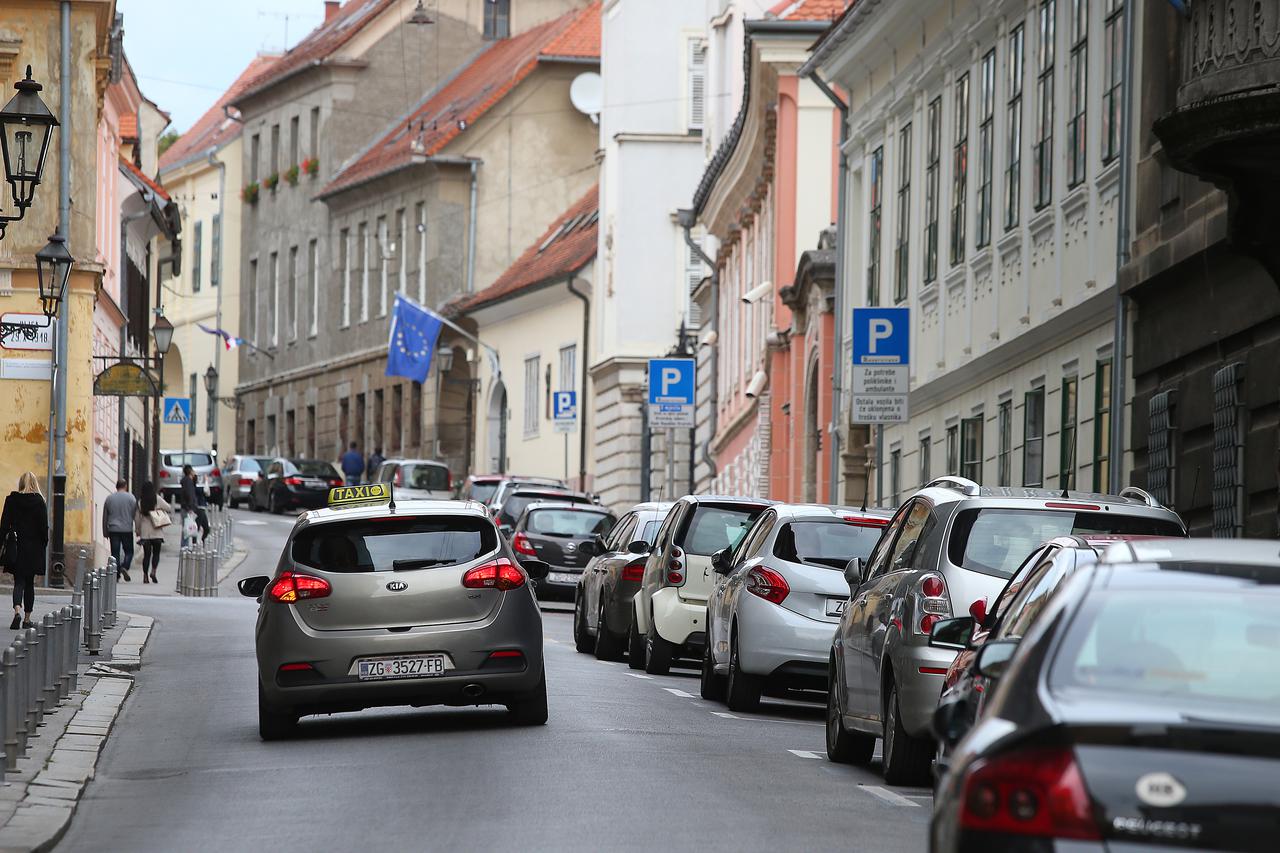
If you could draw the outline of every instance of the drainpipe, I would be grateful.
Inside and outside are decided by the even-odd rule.
[[[121,303],[120,308],[126,319],[125,324],[121,327],[119,337],[119,352],[122,357],[127,350],[129,312],[127,282],[128,259],[127,252],[127,239],[128,227],[132,222],[150,215],[149,209],[145,206],[142,211],[122,217],[120,231],[120,261],[119,272]],[[124,449],[127,443],[126,416],[125,398],[118,399],[118,478],[129,480],[129,473],[124,467]],[[149,196],[143,196],[145,203],[150,205]],[[146,311],[145,300],[141,310]]]
[[[207,154],[208,163],[219,170],[219,187],[218,192],[219,208],[218,217],[220,236],[225,229],[224,211],[226,165],[216,157],[216,149],[210,149]],[[224,287],[223,276],[225,270],[221,257],[224,240],[220,237],[217,248],[219,255],[210,259],[216,264],[219,271],[219,279],[216,283],[215,310],[215,328],[220,330],[222,326],[222,291]],[[216,395],[207,402],[213,411],[212,443],[212,454],[216,465],[218,461],[218,447],[219,401]],[[214,368],[221,382],[220,360],[223,340],[218,336],[214,336]]]
[[[479,162],[475,160],[470,160],[470,189],[468,239],[468,264],[466,293],[475,293],[476,240],[477,236],[477,175]]]
[[[66,396],[71,290],[70,283],[61,304],[61,313],[55,332],[55,359],[52,391],[54,412],[53,435],[52,509],[48,583],[51,587],[62,587],[65,571],[64,548],[66,481],[66,439],[67,405]],[[59,215],[58,232],[65,237],[70,248],[70,214],[71,202],[70,179],[70,151],[73,140],[71,117],[71,0],[61,0],[60,11],[61,58],[60,105],[61,137],[59,147]]]
[[[585,491],[587,443],[587,408],[585,404],[587,397],[587,386],[589,374],[589,360],[588,356],[590,339],[590,298],[573,287],[577,276],[570,276],[567,282],[567,288],[570,293],[582,301],[583,307],[581,360],[581,375],[578,405],[580,457],[579,462],[579,491]]]
[[[718,267],[714,260],[707,255],[699,243],[692,238],[691,230],[696,220],[695,211],[688,209],[677,210],[677,221],[682,229],[684,241],[710,270],[711,304],[711,328],[718,333],[720,280]],[[710,446],[716,435],[718,424],[718,345],[713,345],[708,348],[710,373],[709,390],[709,402],[710,406],[708,428],[708,436],[701,449],[702,458],[708,469],[708,477],[713,479],[717,473],[716,463],[710,452]]]
[[[840,419],[842,411],[843,332],[845,277],[845,250],[844,227],[846,220],[848,158],[844,148],[848,138],[848,104],[814,71],[807,76],[831,101],[840,114],[840,152],[838,174],[835,277],[835,297],[833,325],[833,358],[834,366],[831,422],[829,431],[832,439],[829,472],[829,503],[839,503],[839,479],[841,444]]]
[[[1112,494],[1118,494],[1124,485],[1124,440],[1128,307],[1127,298],[1121,291],[1120,274],[1129,261],[1130,225],[1130,187],[1133,169],[1133,92],[1134,4],[1126,3],[1122,15],[1123,36],[1125,43],[1123,78],[1121,143],[1118,198],[1114,343],[1112,363],[1109,451],[1110,458],[1109,489]]]

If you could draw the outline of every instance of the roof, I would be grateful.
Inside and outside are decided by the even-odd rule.
[[[120,137],[124,140],[137,140],[139,135],[138,128],[138,117],[136,113],[127,113],[120,116],[119,127]]]
[[[256,93],[307,67],[322,64],[331,58],[349,41],[397,0],[347,0],[334,14],[279,58],[278,62],[263,68],[244,82],[244,86],[237,95],[241,97]]]
[[[798,70],[798,75],[805,76],[815,71],[828,60],[834,51],[850,37],[863,18],[875,11],[882,4],[883,0],[852,0],[822,37],[810,48],[810,57]]]
[[[493,42],[440,88],[431,92],[405,116],[397,120],[372,145],[343,167],[319,193],[321,199],[435,156],[534,71],[540,61],[599,58],[600,3],[596,2],[508,39]],[[575,53],[549,54],[548,48]]]
[[[521,255],[493,284],[454,305],[452,309],[464,313],[511,297],[525,290],[564,279],[582,269],[596,256],[598,229],[598,185],[592,187],[586,194],[554,221],[542,236]]]
[[[826,21],[835,20],[843,13],[850,0],[782,0],[770,8],[769,13],[781,20],[795,20]]]
[[[483,504],[476,501],[435,500],[402,498],[395,500],[395,510],[391,509],[388,502],[373,503],[334,508],[327,507],[303,512],[291,537],[314,524],[341,521],[362,520],[392,516],[440,515],[461,516],[467,515],[488,517]]]
[[[280,58],[274,55],[257,55],[217,101],[184,133],[164,152],[159,161],[159,169],[161,173],[177,166],[212,149],[216,149],[239,136],[243,125],[226,116],[224,108],[243,92],[249,81],[260,75]]]
[[[1114,545],[1105,554],[1104,561],[1108,563],[1146,562],[1165,563],[1205,563],[1223,566],[1232,565],[1246,565],[1269,566],[1280,572],[1280,542],[1275,540],[1198,538],[1194,539],[1152,539],[1126,542]]]
[[[155,180],[149,177],[130,161],[121,155],[119,161],[121,168],[134,179],[135,185],[139,182],[152,191],[161,199],[167,202],[171,200],[166,190]]]

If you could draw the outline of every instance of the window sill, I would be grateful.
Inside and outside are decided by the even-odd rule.
[[[522,440],[526,441],[535,439],[539,438],[540,434],[539,430],[535,430],[531,432],[523,432]]]
[[[1119,156],[1104,165],[1102,170],[1094,181],[1095,187],[1100,194],[1110,190],[1114,187],[1118,186],[1120,174],[1119,163]]]
[[[1028,228],[1032,238],[1037,238],[1045,232],[1053,227],[1056,216],[1056,211],[1052,206],[1048,206],[1035,214],[1028,224]]]
[[[945,283],[948,293],[963,287],[967,278],[967,269],[963,266],[958,266],[946,275]]]
[[[970,266],[976,275],[981,275],[987,272],[991,269],[993,262],[993,256],[990,244],[976,251],[970,262]]]
[[[1021,248],[1022,236],[1020,229],[1016,227],[1006,232],[1002,237],[1000,237],[995,244],[998,252],[1003,256]]]
[[[919,292],[918,300],[922,308],[926,307],[930,307],[937,303],[939,296],[939,289],[937,281],[935,280],[924,286]]]
[[[1089,193],[1087,184],[1081,183],[1071,189],[1068,194],[1064,199],[1061,205],[1064,216],[1069,217],[1073,217],[1081,211],[1087,206],[1089,198]]]

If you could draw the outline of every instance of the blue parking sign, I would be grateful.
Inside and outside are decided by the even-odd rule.
[[[578,414],[577,410],[576,391],[568,390],[566,391],[557,391],[552,394],[553,414],[553,424],[556,432],[567,433],[576,431]]]
[[[909,345],[910,329],[908,308],[877,308],[853,308],[853,361],[854,365],[894,364],[909,365]]]
[[[694,412],[696,381],[696,361],[691,358],[657,358],[649,360],[648,398],[650,426],[654,428],[686,428],[694,426]]]

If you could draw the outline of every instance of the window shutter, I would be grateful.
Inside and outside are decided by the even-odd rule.
[[[685,267],[686,279],[686,300],[687,304],[686,319],[687,328],[691,330],[700,328],[702,324],[701,309],[694,301],[692,296],[705,274],[703,262],[694,249],[686,244],[686,263]]]
[[[706,93],[706,41],[700,38],[688,40],[688,129],[693,130],[702,130],[704,126]]]

